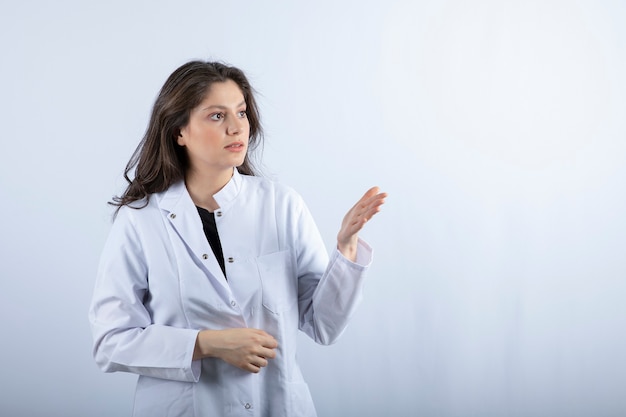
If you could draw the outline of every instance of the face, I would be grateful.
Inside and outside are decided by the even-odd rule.
[[[233,167],[240,166],[244,161],[247,152],[250,126],[246,113],[246,105],[242,91],[233,80],[212,84],[208,94],[200,104],[191,111],[188,124],[181,129],[177,142],[181,146],[185,146],[190,164],[190,169],[198,173],[213,175],[218,175],[232,172]]]

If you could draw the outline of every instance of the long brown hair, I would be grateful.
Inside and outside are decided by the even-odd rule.
[[[129,185],[121,196],[115,196],[109,204],[117,206],[117,210],[126,204],[136,208],[146,207],[151,194],[167,190],[173,183],[183,179],[189,164],[185,150],[175,142],[180,130],[188,124],[191,111],[202,102],[213,83],[233,80],[242,91],[246,105],[246,112],[250,127],[249,147],[244,162],[238,169],[242,174],[257,175],[257,170],[250,154],[262,143],[262,130],[257,106],[251,86],[245,75],[240,69],[217,62],[191,61],[181,66],[170,75],[163,86],[154,104],[148,127],[144,136],[126,166],[124,176]],[[130,204],[143,199],[146,201],[138,207]],[[133,179],[129,179],[129,172],[135,170]]]

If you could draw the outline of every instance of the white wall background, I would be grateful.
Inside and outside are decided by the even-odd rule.
[[[303,337],[299,355],[321,416],[626,416],[626,78],[626,3],[618,0],[436,1],[421,0],[284,2],[280,1],[0,1],[0,112],[2,148],[0,170],[0,335],[0,414],[4,416],[129,416],[135,376],[100,373],[91,359],[91,337],[86,316],[99,254],[111,224],[106,200],[123,189],[122,170],[144,131],[152,102],[168,74],[190,58],[219,59],[244,68],[259,91],[267,136],[265,151],[266,173],[298,189],[305,198],[330,246],[344,212],[370,185],[377,184],[390,193],[387,206],[363,234],[377,249],[363,305],[342,340],[332,347],[319,347]]]

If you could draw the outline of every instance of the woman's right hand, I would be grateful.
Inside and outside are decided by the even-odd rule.
[[[274,337],[262,330],[247,328],[233,328],[235,329],[217,330],[203,330],[199,332],[196,341],[193,357],[194,360],[201,359],[207,357],[215,357],[221,359],[234,366],[252,373],[258,373],[262,367],[267,366],[268,360],[276,357],[275,349],[277,348],[278,344]]]

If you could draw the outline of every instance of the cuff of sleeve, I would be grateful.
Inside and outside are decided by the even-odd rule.
[[[193,340],[193,344],[188,352],[190,352],[190,356],[189,360],[191,363],[190,369],[191,375],[191,380],[194,382],[198,382],[201,374],[201,360],[193,360],[193,354],[195,350],[196,342],[199,331],[196,332],[196,336]]]
[[[198,382],[200,377],[201,371],[201,360],[193,360],[191,364],[191,368],[192,378],[193,382]]]
[[[371,265],[373,258],[373,249],[369,246],[370,245],[359,237],[357,247],[357,254],[355,262],[353,262],[344,256],[339,250],[335,248],[333,257],[340,257],[343,261],[361,269],[366,269]]]

